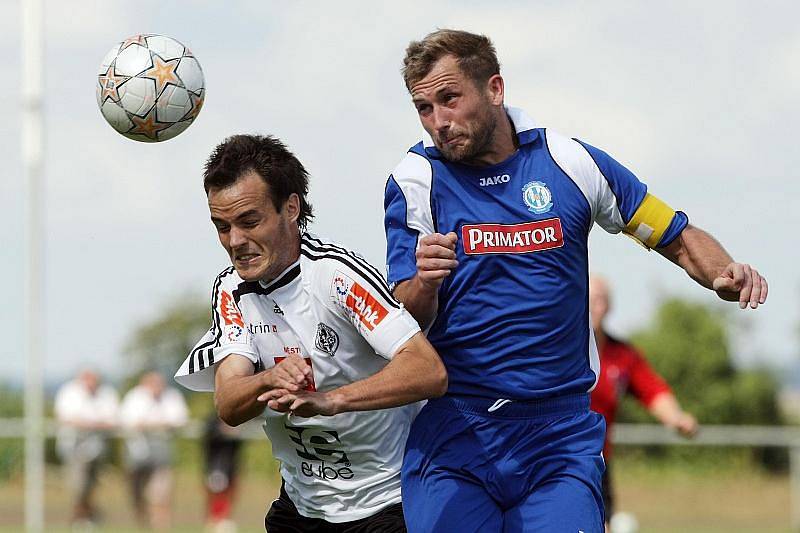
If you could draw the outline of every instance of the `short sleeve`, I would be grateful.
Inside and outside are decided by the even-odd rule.
[[[385,217],[384,221],[387,243],[387,277],[391,286],[411,278],[416,274],[416,260],[415,253],[421,237],[435,232],[431,200],[432,170],[431,164],[425,157],[410,151],[397,167],[387,181],[384,198]]]
[[[647,194],[647,187],[628,169],[605,152],[586,143],[576,140],[588,153],[595,164],[603,179],[599,183],[598,192],[595,202],[597,211],[595,219],[605,230],[615,233],[622,231],[629,222]]]
[[[318,290],[325,299],[324,305],[332,312],[348,322],[370,345],[377,354],[387,359],[391,359],[401,346],[420,330],[419,325],[400,303],[393,298],[386,282],[377,269],[359,256],[353,254],[338,260],[329,260],[321,271]]]
[[[647,186],[638,179],[636,175],[604,151],[579,140],[568,138],[547,129],[546,136],[548,149],[552,158],[562,170],[579,188],[589,204],[593,221],[610,233],[624,232],[650,248],[666,246],[676,238],[688,223],[688,217],[682,212],[673,210],[666,204],[648,192]]]
[[[214,373],[213,366],[232,353],[246,357],[256,365],[260,361],[256,348],[241,312],[232,294],[234,281],[232,268],[228,268],[216,278],[212,291],[212,326],[194,347],[175,375],[175,380],[184,387],[198,391],[214,391]]]

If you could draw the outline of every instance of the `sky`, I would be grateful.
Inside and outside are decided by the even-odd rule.
[[[55,383],[87,364],[114,378],[135,370],[122,355],[131,333],[176,299],[191,294],[208,295],[215,275],[229,263],[209,222],[201,175],[203,162],[216,144],[233,133],[261,133],[279,136],[309,169],[316,219],[310,230],[361,251],[374,265],[384,266],[382,195],[387,175],[422,132],[399,73],[406,44],[441,26],[488,34],[496,45],[506,83],[506,103],[525,109],[539,124],[599,146],[635,172],[654,193],[718,238],[737,260],[754,264],[770,281],[769,303],[753,313],[722,302],[664,259],[596,226],[590,237],[591,269],[608,277],[615,293],[610,331],[623,336],[647,324],[659,302],[672,294],[728,309],[738,364],[786,369],[798,365],[800,277],[797,272],[792,228],[800,226],[799,153],[795,137],[800,118],[800,5],[793,2],[474,2],[269,2],[153,1],[93,3],[45,1],[45,225],[42,323],[33,326],[44,341],[45,380]],[[106,53],[117,42],[137,33],[160,33],[189,45],[204,69],[208,93],[198,120],[181,136],[161,144],[138,143],[120,136],[105,123],[95,104],[96,71]],[[9,281],[0,314],[1,349],[0,380],[20,381],[24,373],[25,198],[20,150],[20,21],[19,2],[0,3],[0,101],[5,102],[0,125],[0,200],[0,276]]]

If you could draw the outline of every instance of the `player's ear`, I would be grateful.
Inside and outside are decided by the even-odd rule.
[[[486,87],[487,93],[492,104],[498,106],[503,104],[504,96],[504,80],[500,74],[495,74],[488,79]]]
[[[300,212],[300,202],[299,195],[295,193],[291,193],[287,199],[284,203],[283,208],[284,213],[288,217],[291,222],[297,222]]]

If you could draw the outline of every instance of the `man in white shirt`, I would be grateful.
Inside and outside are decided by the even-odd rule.
[[[276,138],[238,134],[219,145],[207,161],[204,179],[212,221],[233,265],[218,276],[212,291],[213,326],[184,362],[175,379],[193,390],[214,390],[216,407],[221,418],[232,426],[263,415],[264,428],[272,444],[274,456],[281,461],[283,484],[280,496],[272,505],[265,521],[267,531],[396,532],[406,531],[400,501],[400,469],[404,443],[419,400],[444,394],[447,382],[445,368],[411,316],[391,296],[382,275],[359,255],[303,231],[313,212],[307,201],[308,177],[301,163]]]
[[[109,432],[117,424],[118,395],[112,386],[101,383],[99,375],[90,370],[84,370],[74,379],[64,384],[56,394],[54,409],[56,418],[59,425],[56,444],[58,452],[67,469],[67,473],[70,489],[73,494],[73,522],[94,522],[98,518],[92,499],[92,494],[97,481],[98,474],[107,453]]]
[[[182,396],[175,388],[167,388],[163,377],[156,372],[148,372],[141,377],[138,385],[129,391],[123,399],[120,414],[121,422],[126,434],[126,456],[131,478],[131,487],[137,518],[143,526],[159,529],[168,529],[171,521],[172,471],[172,442],[175,430],[185,425],[188,420],[188,409]]]

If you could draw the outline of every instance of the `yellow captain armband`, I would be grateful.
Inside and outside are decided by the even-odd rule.
[[[668,228],[676,212],[665,203],[656,197],[648,193],[643,200],[624,230],[624,233],[630,236],[648,248],[654,248],[658,243]]]

